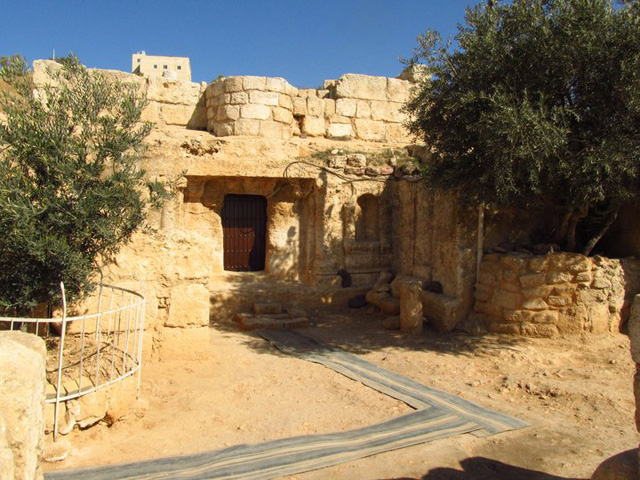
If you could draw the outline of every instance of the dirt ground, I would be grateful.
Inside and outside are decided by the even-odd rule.
[[[531,427],[479,439],[465,434],[285,478],[293,480],[348,479],[560,479],[589,478],[598,464],[611,455],[636,447],[640,441],[633,421],[632,364],[627,336],[619,334],[543,339],[525,339],[494,335],[479,337],[457,333],[440,335],[427,328],[420,337],[383,330],[381,316],[344,314],[314,319],[316,326],[299,330],[304,334],[424,383],[527,421]],[[229,326],[211,327],[202,344],[184,343],[184,358],[176,358],[175,348],[143,366],[142,396],[127,416],[110,427],[100,424],[84,431],[75,430],[69,437],[73,448],[65,462],[43,464],[44,471],[126,462],[210,450],[241,443],[252,443],[305,434],[335,432],[361,427],[409,412],[411,408],[317,364],[283,355],[253,333],[240,332]]]

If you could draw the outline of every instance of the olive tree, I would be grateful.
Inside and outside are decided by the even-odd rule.
[[[99,71],[89,71],[77,61],[67,62],[57,73],[51,72],[52,83],[34,88],[30,72],[24,69],[19,57],[7,57],[17,59],[2,65],[11,67],[0,70],[0,78],[12,85],[12,93],[0,96],[0,108],[6,118],[0,122],[0,306],[6,311],[22,313],[40,302],[55,302],[59,295],[59,282],[64,281],[68,297],[78,298],[92,290],[91,281],[101,264],[109,261],[143,223],[147,209],[162,200],[164,189],[159,185],[146,182],[144,172],[137,166],[143,147],[143,141],[153,126],[140,120],[145,101],[134,85],[118,81]]]
[[[425,174],[437,185],[459,189],[468,199],[497,207],[538,205],[559,209],[563,212],[553,239],[567,250],[580,250],[588,255],[615,218],[620,206],[638,199],[640,183],[640,4],[635,0],[612,4],[610,0],[514,0],[508,3],[492,1],[466,10],[466,25],[459,26],[456,49],[432,30],[418,37],[418,46],[410,63],[425,63],[428,74],[418,85],[416,94],[406,107],[412,118],[408,127],[434,149],[433,159],[425,166]]]

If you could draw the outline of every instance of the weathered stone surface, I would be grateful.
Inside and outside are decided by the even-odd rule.
[[[336,94],[338,98],[349,98],[373,100],[387,100],[387,79],[384,77],[374,77],[363,75],[351,74],[347,74],[340,77],[336,82]]]
[[[243,84],[243,90],[266,90],[267,77],[257,76],[242,76]]]
[[[255,303],[252,308],[254,314],[258,315],[277,314],[281,314],[283,311],[282,304],[275,302],[268,303]]]
[[[418,333],[422,332],[423,322],[423,305],[421,295],[423,285],[422,281],[416,278],[407,278],[402,281],[400,288],[400,307],[401,329],[403,331],[413,333]]]
[[[354,117],[356,114],[356,108],[357,104],[355,99],[341,98],[336,100],[336,114],[348,117]]]
[[[293,101],[293,114],[296,115],[307,115],[307,108],[306,99],[304,98],[294,98]]]
[[[227,77],[223,80],[224,84],[224,89],[225,93],[239,92],[243,90],[243,77],[237,76],[230,76],[232,77]]]
[[[249,102],[253,104],[259,104],[271,106],[279,106],[279,98],[278,93],[274,92],[270,92],[258,91],[254,90],[249,92]]]
[[[640,294],[634,296],[633,302],[631,308],[628,324],[629,335],[631,350],[631,355],[634,362],[640,364]],[[638,429],[640,432],[640,425]]]
[[[45,358],[46,350],[43,340],[33,335],[15,331],[0,332],[0,384],[3,388],[0,392],[0,471],[13,472],[11,478],[23,479],[42,478],[38,464],[39,459],[43,452],[45,382]]]
[[[356,115],[355,113],[356,118],[365,119],[369,119],[371,116],[371,111],[370,102],[363,100],[357,100],[356,109]]]
[[[234,123],[234,135],[254,136],[258,136],[260,131],[260,120],[241,118]],[[264,106],[255,105],[255,107],[262,107]]]
[[[387,98],[389,101],[403,103],[407,102],[411,96],[411,90],[412,86],[411,82],[404,80],[393,78],[387,78]]]
[[[387,296],[387,297],[380,300],[376,305],[382,312],[391,315],[398,315],[400,312],[400,300],[391,296]]]
[[[421,292],[423,307],[423,313],[439,332],[443,332],[450,331],[454,329],[458,323],[462,320],[464,315],[460,313],[460,299],[450,297],[444,294],[439,294],[426,291]]]
[[[521,295],[517,293],[513,293],[502,289],[498,289],[494,294],[492,301],[496,305],[503,308],[516,309],[520,307],[522,300]]]
[[[313,116],[324,116],[324,104],[323,100],[318,98],[314,96],[309,96],[311,97],[307,97],[307,114]]]
[[[326,134],[326,130],[325,121],[324,117],[319,117],[305,116],[302,122],[302,132],[310,136],[323,136]]]
[[[365,155],[363,154],[355,153],[357,154],[349,154],[347,157],[347,165],[354,167],[366,167],[367,163],[367,159]]]
[[[537,287],[543,285],[545,282],[545,275],[541,273],[529,273],[531,274],[526,274],[519,277],[519,280],[522,287],[527,289]]]
[[[331,123],[327,130],[327,134],[329,137],[338,138],[353,137],[353,130],[351,124]]]
[[[397,104],[385,101],[371,101],[371,118],[374,120],[389,122],[400,123],[404,122],[407,118],[405,113],[401,112],[402,104]]]
[[[386,137],[386,131],[385,124],[381,122],[365,119],[355,119],[355,129],[357,137],[363,140],[370,141],[384,141]]]
[[[271,109],[267,105],[251,104],[242,105],[240,109],[240,114],[241,118],[249,119],[268,120],[271,116]]]
[[[179,285],[172,288],[170,296],[170,302],[168,318],[164,324],[168,327],[178,327],[205,326],[209,324],[210,301],[209,290],[204,286],[200,284],[189,284],[187,285]]]

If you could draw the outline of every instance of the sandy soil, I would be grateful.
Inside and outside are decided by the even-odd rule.
[[[483,438],[463,435],[379,455],[317,471],[286,477],[299,480],[412,478],[437,479],[557,479],[589,478],[598,464],[611,455],[637,446],[639,441],[633,420],[632,365],[627,337],[622,334],[545,339],[519,339],[495,335],[476,337],[464,334],[439,335],[428,329],[420,337],[382,330],[382,316],[348,314],[315,319],[316,325],[300,332],[434,387],[528,421],[532,427]],[[75,430],[69,437],[73,447],[64,462],[43,464],[45,471],[124,462],[210,450],[241,443],[251,443],[304,434],[339,431],[365,426],[411,411],[409,407],[319,365],[283,355],[254,334],[239,332],[231,327],[218,326],[209,329],[209,336],[199,345],[183,345],[186,360],[160,354],[161,360],[144,365],[142,397],[127,416],[110,427],[101,424],[84,431]]]

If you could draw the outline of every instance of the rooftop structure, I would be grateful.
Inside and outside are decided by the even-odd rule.
[[[148,55],[143,51],[132,54],[132,73],[140,74],[147,77],[161,77],[173,80],[191,81],[191,76],[190,61],[188,57],[180,57],[164,56]]]

